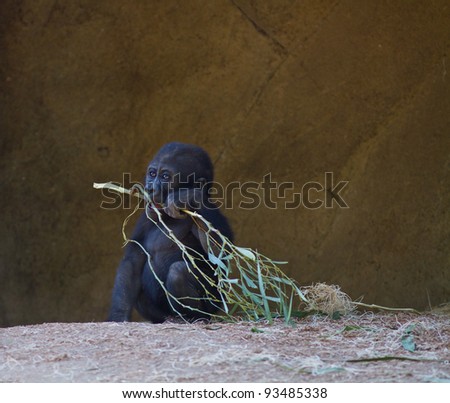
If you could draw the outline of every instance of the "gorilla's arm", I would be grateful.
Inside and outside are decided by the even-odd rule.
[[[141,287],[141,273],[146,261],[147,257],[140,247],[131,241],[126,247],[124,256],[118,267],[112,294],[111,308],[107,320],[116,322],[129,321],[130,319],[132,310],[137,300]],[[144,213],[142,213],[136,225],[136,228],[131,238],[142,243],[149,226],[149,221]]]

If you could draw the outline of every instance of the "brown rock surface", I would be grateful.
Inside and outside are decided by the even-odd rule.
[[[121,255],[121,223],[127,211],[100,209],[101,193],[92,189],[92,181],[122,180],[122,173],[131,171],[134,182],[141,179],[148,159],[163,143],[176,139],[205,146],[215,162],[218,182],[260,181],[269,171],[275,181],[292,181],[299,192],[305,182],[316,180],[323,184],[325,172],[333,172],[336,180],[350,181],[341,194],[350,208],[291,209],[262,207],[252,210],[238,209],[239,196],[227,214],[234,226],[238,243],[255,248],[274,258],[290,261],[287,271],[304,285],[317,280],[338,284],[354,298],[364,295],[368,303],[422,308],[448,301],[450,293],[450,92],[449,59],[450,41],[449,6],[447,1],[378,2],[228,1],[101,1],[3,0],[0,5],[0,103],[0,168],[2,174],[0,244],[0,324],[7,325],[57,321],[103,320],[106,313],[116,265]]]

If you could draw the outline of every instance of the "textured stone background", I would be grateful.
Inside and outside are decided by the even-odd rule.
[[[338,284],[355,299],[364,294],[364,302],[421,308],[449,301],[450,291],[450,56],[450,7],[447,1],[297,1],[193,0],[181,1],[3,0],[0,4],[0,94],[1,210],[0,243],[0,324],[9,325],[56,321],[88,321],[105,319],[117,263],[121,255],[121,223],[127,211],[100,209],[101,193],[92,189],[93,181],[122,180],[122,172],[132,172],[132,180],[141,180],[148,160],[161,145],[174,139],[203,145],[213,157],[218,182],[258,181],[269,171],[275,181],[294,181],[297,190],[310,180],[324,181],[324,172],[333,172],[336,179],[351,181],[342,193],[350,209],[285,210],[261,207],[250,211],[236,207],[226,212],[235,228],[238,244],[251,246],[274,258],[290,261],[287,271],[305,285],[316,280]]]

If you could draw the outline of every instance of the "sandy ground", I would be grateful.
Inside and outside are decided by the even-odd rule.
[[[378,314],[367,313],[360,315],[353,315],[336,320],[315,316],[300,320],[292,327],[281,322],[270,325],[263,323],[206,323],[188,324],[172,322],[157,325],[143,322],[127,323],[53,323],[0,329],[0,381],[5,382],[450,382],[450,317],[446,315]]]

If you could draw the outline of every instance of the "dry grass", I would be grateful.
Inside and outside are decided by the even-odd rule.
[[[450,381],[450,334],[449,315],[379,314],[369,312],[364,314],[352,313],[336,321],[326,316],[314,315],[293,322],[293,326],[286,326],[282,320],[275,320],[271,326],[268,322],[202,323],[186,324],[179,319],[157,325],[146,323],[121,323],[48,324],[0,329],[0,381],[5,382],[310,382],[437,382]],[[414,352],[406,350],[401,341],[405,334],[412,334],[416,347]]]
[[[198,213],[187,210],[183,210],[206,236],[206,257],[183,244],[166,224],[162,218],[162,213],[153,204],[145,190],[140,185],[129,190],[110,183],[103,184],[94,184],[94,188],[106,188],[117,192],[131,194],[145,200],[147,217],[161,232],[175,243],[182,253],[182,257],[188,269],[203,287],[205,299],[216,306],[220,313],[214,317],[233,321],[241,317],[251,320],[258,320],[263,318],[270,322],[275,318],[282,317],[288,324],[291,319],[292,312],[301,302],[306,303],[307,301],[299,287],[294,280],[290,278],[277,266],[284,262],[277,262],[252,249],[240,247],[235,245],[208,221]],[[182,318],[182,314],[177,310],[176,305],[207,315],[208,313],[183,303],[183,299],[177,298],[171,294],[152,266],[152,259],[146,249],[138,242],[128,238],[126,228],[130,219],[138,209],[137,205],[133,212],[125,219],[122,230],[123,236],[126,243],[131,242],[136,243],[147,256],[147,263],[155,278],[166,295],[172,310]],[[218,296],[210,291],[211,286],[218,289]],[[205,274],[206,270],[214,273],[214,279]],[[201,269],[206,265],[210,270]],[[150,208],[153,213],[153,217],[149,213]]]
[[[264,318],[270,323],[276,318],[283,318],[286,323],[290,323],[292,316],[301,316],[306,312],[323,313],[331,317],[349,314],[359,307],[392,311],[404,311],[420,313],[410,308],[392,308],[366,304],[351,300],[348,295],[341,291],[339,286],[320,283],[300,288],[294,280],[285,275],[278,265],[287,262],[277,262],[252,249],[236,246],[201,215],[184,209],[184,213],[189,215],[200,230],[206,234],[207,258],[182,243],[164,222],[162,214],[153,204],[148,195],[140,184],[128,189],[110,183],[94,184],[94,188],[111,190],[132,195],[144,200],[157,219],[151,217],[146,207],[147,216],[162,232],[176,244],[182,253],[182,257],[191,273],[203,286],[205,297],[218,308],[219,314],[212,316],[218,319],[233,321],[243,318],[256,321]],[[138,209],[138,204],[133,212],[124,220],[122,232],[125,243],[132,242],[138,245],[147,256],[148,265],[165,293],[173,311],[182,319],[183,315],[178,312],[173,301],[177,302],[181,307],[199,312],[203,314],[209,314],[182,302],[183,300],[173,296],[158,277],[152,265],[151,257],[143,245],[134,240],[129,239],[126,233],[126,227],[130,219]],[[208,277],[200,267],[199,262],[208,266],[215,278]],[[210,292],[210,286],[217,287],[220,297]]]
[[[302,290],[308,302],[306,304],[305,310],[308,312],[316,312],[323,313],[331,317],[335,317],[337,315],[346,315],[352,312],[357,308],[348,295],[341,291],[339,286],[335,285],[328,285],[324,283],[318,283],[310,286],[302,287]]]

